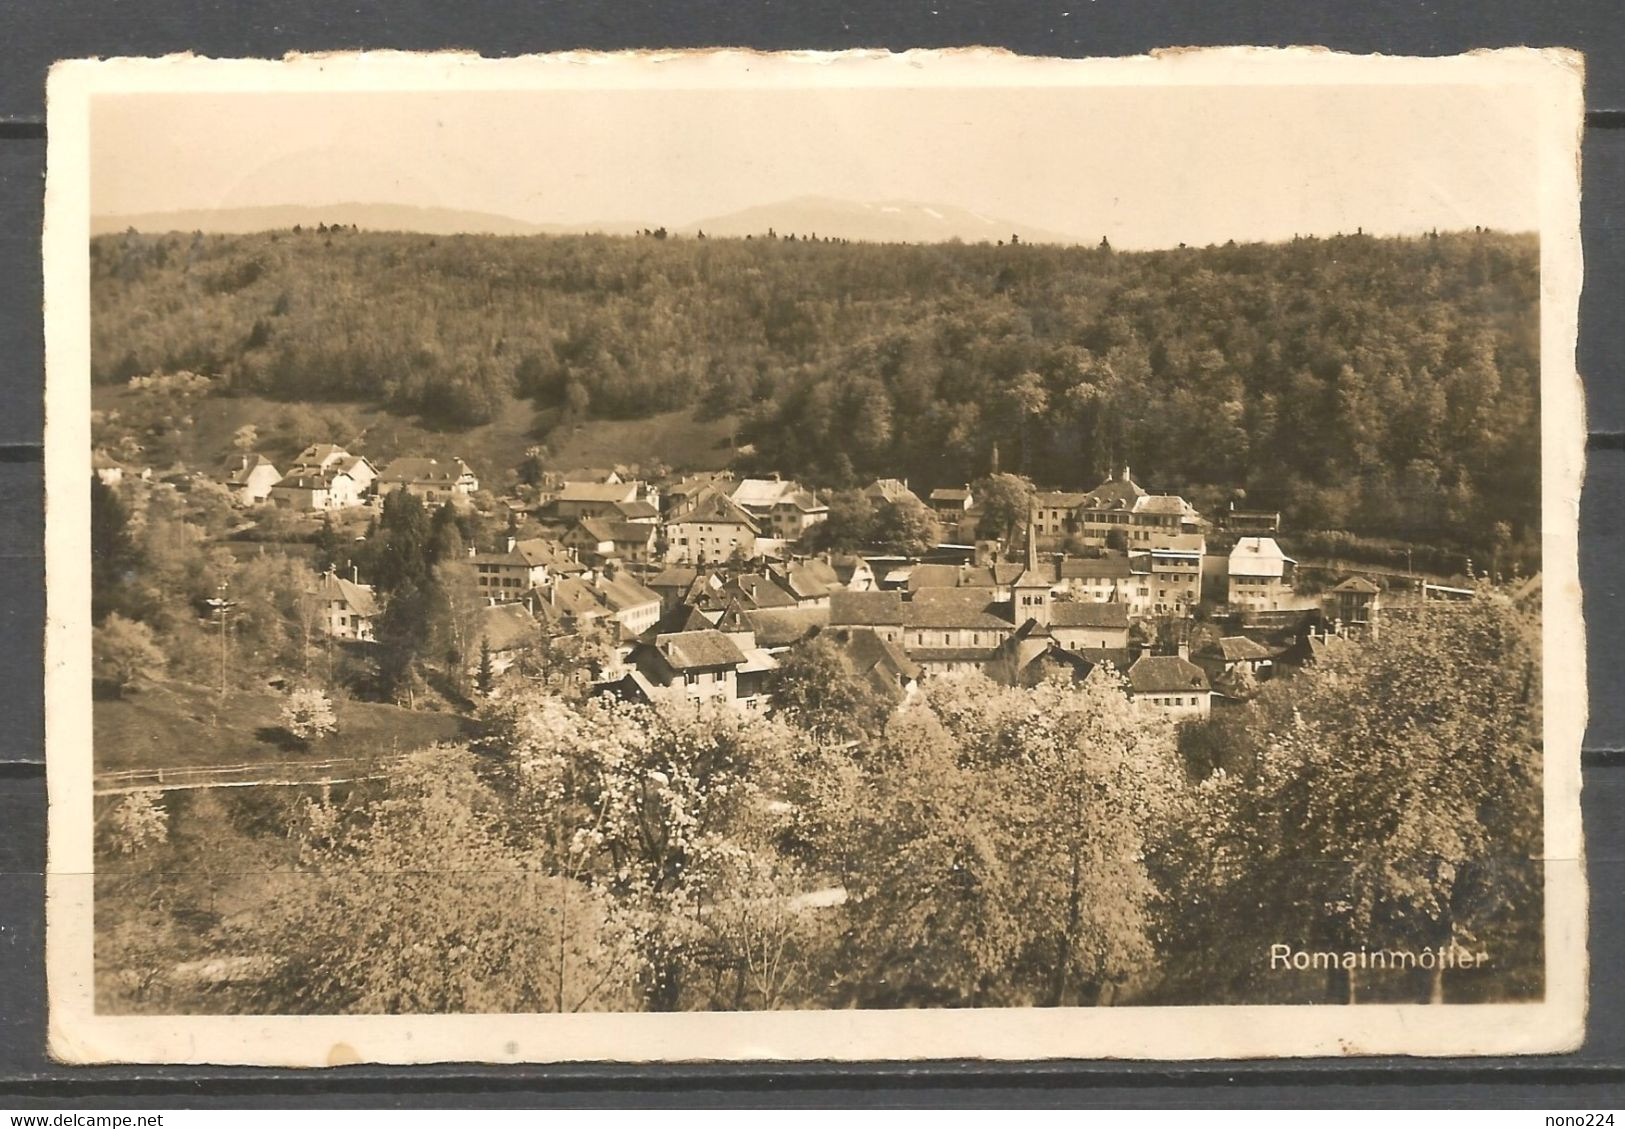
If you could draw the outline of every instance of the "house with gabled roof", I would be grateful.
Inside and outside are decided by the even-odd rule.
[[[1205,548],[1204,538],[1199,534],[1177,534],[1164,538],[1162,547],[1142,551],[1130,550],[1130,558],[1147,564],[1151,599],[1150,610],[1160,613],[1184,613],[1201,601]]]
[[[529,593],[526,599],[539,619],[559,622],[569,630],[578,632],[596,625],[608,628],[613,619],[612,611],[601,598],[590,581],[582,577],[559,578]]]
[[[714,628],[722,615],[722,609],[705,610],[691,603],[679,603],[664,610],[654,626],[646,633],[651,637],[643,641],[652,641],[652,634],[670,634]]]
[[[526,646],[540,638],[541,630],[540,625],[525,605],[519,602],[481,607],[476,625],[476,633],[490,656],[492,672],[498,675],[505,673],[514,663]],[[471,674],[477,671],[482,661],[482,648],[472,648],[467,660],[467,668]]]
[[[693,702],[714,701],[732,703],[740,702],[739,681],[741,669],[751,665],[750,660],[734,639],[720,630],[712,628],[655,636],[651,641],[638,644],[632,648],[627,661],[632,670],[620,691],[649,696],[661,692],[671,693]]]
[[[522,602],[531,590],[547,583],[555,577],[573,575],[586,571],[585,567],[572,559],[564,547],[544,539],[510,539],[503,551],[486,553],[470,552],[469,563],[474,569],[480,594],[492,603]]]
[[[340,445],[326,443],[316,443],[308,446],[297,455],[290,465],[289,472],[317,473],[340,465],[351,457],[348,451]]]
[[[782,479],[776,475],[768,478],[745,477],[737,481],[728,492],[729,497],[754,517],[764,518],[777,503],[800,489],[799,485],[793,481]]]
[[[615,503],[615,514],[609,515],[612,520],[616,520],[655,525],[659,523],[660,512],[657,506],[645,499],[640,498],[633,501]]]
[[[1365,576],[1349,576],[1329,590],[1323,600],[1324,615],[1330,619],[1363,630],[1374,628],[1380,620],[1382,588]]]
[[[375,473],[370,463],[335,444],[317,442],[302,450],[284,475],[273,484],[267,494],[268,499],[281,507],[303,510],[334,510],[359,505],[374,480]]]
[[[787,608],[799,606],[797,598],[767,573],[739,573],[725,581],[722,588],[723,594],[739,599],[746,608]]]
[[[666,529],[665,559],[669,562],[687,564],[721,563],[737,557],[748,559],[754,554],[760,527],[746,511],[720,490],[712,489],[701,492],[681,516],[669,520]]]
[[[1274,538],[1258,536],[1240,537],[1228,557],[1228,603],[1233,607],[1256,611],[1278,610],[1289,605],[1294,589],[1295,561],[1285,555]]]
[[[942,487],[934,489],[929,494],[927,502],[931,509],[942,519],[957,524],[973,506],[973,496],[968,484],[962,487]]]
[[[1057,593],[1076,601],[1118,602],[1128,606],[1132,615],[1149,614],[1151,604],[1150,577],[1150,556],[1109,552],[1098,558],[1063,557],[1057,565]]]
[[[676,564],[666,564],[655,573],[645,576],[643,582],[660,596],[664,608],[669,610],[686,602],[686,598],[701,575],[701,571],[692,566]]]
[[[770,654],[777,654],[801,641],[821,632],[829,623],[828,607],[797,607],[793,608],[747,609],[743,612],[744,618],[752,630],[758,647]]]
[[[374,481],[376,492],[381,496],[403,489],[416,496],[427,505],[438,505],[449,501],[459,505],[466,503],[479,488],[479,482],[473,471],[460,457],[445,458],[404,456],[391,460]]]
[[[921,501],[908,486],[907,480],[901,480],[894,478],[877,478],[862,489],[861,493],[877,507],[886,503],[894,504],[905,499],[910,499],[916,502]]]
[[[1014,665],[1008,662],[994,663],[989,672],[997,681],[1030,688],[1058,679],[1075,684],[1081,684],[1106,677],[1108,669],[1121,673],[1133,662],[1133,655],[1124,650],[1108,649],[1073,650],[1065,648],[1046,634],[1027,641],[1035,645],[1014,650]]]
[[[366,495],[378,478],[378,470],[365,455],[347,455],[336,463],[336,468],[350,477],[355,484],[359,495]]]
[[[269,500],[281,507],[302,510],[333,510],[351,507],[361,503],[361,495],[354,480],[336,465],[331,464],[323,470],[295,469],[277,481],[270,490]]]
[[[684,514],[706,493],[718,491],[727,494],[731,492],[735,480],[733,474],[727,471],[683,475],[676,480],[663,483],[659,504],[666,519],[671,520]]]
[[[844,588],[833,567],[822,559],[813,558],[772,564],[767,567],[766,574],[795,599],[799,607],[828,607],[831,593]]]
[[[768,526],[775,537],[788,542],[800,541],[813,527],[828,519],[829,507],[809,490],[799,489],[774,503],[768,516]]]
[[[565,482],[552,504],[555,516],[561,521],[572,522],[585,518],[619,518],[622,514],[618,507],[643,500],[641,484],[629,482],[602,483],[598,482]]]
[[[1266,677],[1272,672],[1277,651],[1245,636],[1225,636],[1211,641],[1197,648],[1192,655],[1192,661],[1203,668],[1212,683],[1216,683],[1239,667],[1246,666],[1256,677]]]
[[[639,636],[655,626],[661,616],[661,601],[659,595],[625,571],[611,567],[599,572],[591,582],[601,603],[607,608],[612,619],[621,626],[625,637]]]
[[[252,505],[267,500],[273,487],[283,476],[266,457],[257,453],[238,453],[228,458],[222,468],[217,479],[239,505]]]
[[[977,512],[974,507],[974,498],[968,485],[963,487],[943,487],[932,490],[927,499],[927,504],[937,517],[944,538],[950,540],[975,537]]]
[[[1156,495],[1146,494],[1136,499],[1131,511],[1132,518],[1129,535],[1129,548],[1160,548],[1172,543],[1179,536],[1201,535],[1200,517],[1192,506],[1178,495]]]
[[[789,542],[799,541],[810,527],[828,518],[828,506],[794,481],[775,478],[743,478],[733,485],[727,496],[755,520],[763,535]]]
[[[1049,606],[1048,634],[1061,649],[1070,651],[1121,650],[1129,646],[1129,610],[1127,604],[1087,600],[1083,601],[1053,601]]]
[[[374,623],[379,611],[372,587],[337,575],[330,569],[317,578],[308,593],[320,630],[329,637],[342,640],[370,642],[374,639]]]
[[[1130,468],[1125,466],[1120,475],[1114,471],[1107,480],[1085,495],[1075,511],[1075,532],[1090,545],[1108,545],[1114,533],[1122,539],[1121,548],[1147,550],[1169,547],[1179,535],[1199,535],[1202,531],[1201,518],[1196,509],[1178,495],[1151,495],[1132,479]]]
[[[581,483],[614,484],[623,483],[625,479],[618,469],[610,468],[577,467],[557,473],[560,483]]]
[[[1128,669],[1127,674],[1130,696],[1140,706],[1180,719],[1207,716],[1211,710],[1211,686],[1206,673],[1201,667],[1178,655],[1141,655]]]
[[[654,558],[657,529],[651,524],[603,518],[582,518],[563,536],[563,543],[574,549],[586,559],[595,563],[615,558],[628,563],[644,563]]]

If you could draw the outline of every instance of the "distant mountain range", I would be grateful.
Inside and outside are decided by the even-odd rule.
[[[817,196],[805,196],[715,216],[674,229],[679,235],[762,236],[771,231],[781,236],[819,236],[871,242],[933,243],[957,239],[967,242],[1008,240],[1013,234],[1026,243],[1072,243],[1078,241],[1063,234],[984,215],[954,206],[906,201],[857,202]],[[519,235],[583,233],[630,234],[657,225],[630,221],[609,221],[572,224],[534,223],[499,214],[445,208],[351,202],[328,205],[287,205],[92,216],[91,234],[118,233],[132,228],[145,233],[172,232],[247,233],[321,224],[349,226],[375,231],[403,231],[437,235],[466,234]]]

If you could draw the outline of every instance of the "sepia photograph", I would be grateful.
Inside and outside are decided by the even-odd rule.
[[[1583,457],[1576,344],[1581,56],[1528,48],[1426,60],[1227,48],[1075,62],[986,51],[764,55],[730,51],[489,59],[457,54],[65,62],[51,73],[47,194],[49,963],[53,1054],[61,1060],[336,1065],[348,1062],[1163,1057],[1526,1053],[1569,1049],[1583,1038],[1586,910],[1578,799],[1586,679],[1574,524]]]

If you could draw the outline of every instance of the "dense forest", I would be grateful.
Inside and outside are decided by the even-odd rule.
[[[322,399],[378,402],[455,427],[484,423],[512,396],[531,397],[555,419],[627,418],[683,406],[741,414],[742,461],[832,487],[885,473],[926,487],[977,479],[995,462],[1051,487],[1088,488],[1112,465],[1132,464],[1141,480],[1210,508],[1232,499],[1285,510],[1298,529],[1340,529],[1475,548],[1535,543],[1539,520],[1538,249],[1535,237],[1476,231],[1397,240],[1362,235],[1148,252],[1024,245],[869,245],[786,238],[436,237],[331,229],[232,236],[123,234],[91,241],[94,379],[108,383],[155,371],[191,370],[222,378],[227,389],[290,400]]]

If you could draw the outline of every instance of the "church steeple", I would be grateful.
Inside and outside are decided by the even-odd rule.
[[[1018,626],[1030,619],[1043,627],[1050,623],[1050,604],[1053,581],[1041,568],[1038,553],[1036,517],[1030,511],[1027,526],[1026,560],[1024,570],[1011,587],[1015,621]]]

